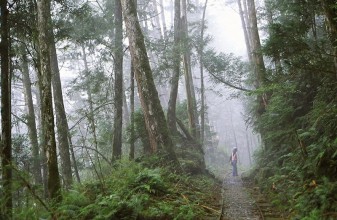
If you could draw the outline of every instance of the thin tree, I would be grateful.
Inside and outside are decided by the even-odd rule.
[[[50,198],[56,201],[61,201],[61,187],[59,174],[58,167],[57,157],[55,136],[54,125],[54,118],[52,101],[51,76],[50,48],[50,39],[48,33],[50,29],[49,25],[51,24],[49,13],[50,13],[50,0],[37,0],[38,18],[38,32],[39,30],[38,39],[39,43],[40,63],[39,81],[39,85],[41,89],[41,117],[43,129],[44,143],[44,149],[47,153],[48,175],[48,192]]]
[[[201,116],[200,127],[200,142],[202,146],[204,145],[205,127],[205,97],[204,78],[203,60],[204,46],[204,39],[205,19],[206,11],[208,0],[206,0],[205,3],[203,10],[202,18],[201,23],[200,45],[199,52],[200,75],[201,93],[201,107],[200,112]]]
[[[241,0],[237,0],[239,10],[240,20],[241,18],[241,23],[244,35],[244,36],[246,47],[248,59],[251,64],[252,60],[251,47],[250,39],[249,30],[247,30],[247,22],[249,21],[245,20],[248,18],[245,16],[247,13],[247,11],[243,10]]]
[[[96,119],[94,114],[94,110],[92,94],[91,88],[89,82],[86,82],[86,88],[88,96],[89,112],[87,117],[89,122],[89,124],[93,134],[93,139],[95,150],[95,159],[97,160],[100,171],[100,173],[96,172],[98,177],[101,180],[99,181],[103,181],[103,177],[100,175],[102,174],[101,169],[101,164],[100,159],[97,153],[99,151],[98,148],[98,144],[96,126]],[[85,75],[88,76],[89,74],[89,70],[86,52],[85,48],[83,44],[81,44],[82,53],[83,57]],[[96,165],[94,164],[93,164],[94,166]]]
[[[130,149],[129,156],[130,160],[133,160],[135,156],[135,125],[134,120],[135,106],[134,102],[135,98],[135,88],[134,69],[131,61],[130,80],[130,91],[131,89],[130,96],[130,113],[131,117],[130,124]]]
[[[21,45],[21,51],[22,67],[23,83],[27,108],[27,117],[28,135],[30,142],[32,151],[33,161],[33,173],[35,184],[43,184],[42,179],[41,168],[40,161],[41,163],[40,157],[38,139],[37,131],[36,127],[35,114],[32,95],[31,81],[29,73],[29,69],[27,57],[24,45]]]
[[[173,75],[171,81],[171,87],[167,113],[167,119],[169,128],[173,135],[176,135],[177,131],[176,118],[176,107],[178,92],[178,88],[180,72],[180,59],[181,55],[180,42],[181,41],[180,37],[181,33],[180,28],[180,17],[181,13],[180,4],[180,0],[175,0],[174,7],[175,7],[174,22],[174,38],[173,69]]]
[[[7,8],[7,1],[5,0],[0,1],[1,19],[1,41],[0,45],[1,61],[1,123],[2,131],[1,129],[0,152],[1,159],[2,177],[2,189],[3,193],[2,198],[0,219],[11,219],[12,217],[13,200],[12,193],[12,158],[11,135],[11,85],[9,48],[9,25],[8,23],[9,11]]]
[[[122,136],[123,102],[123,39],[122,14],[121,1],[117,0],[115,2],[115,38],[114,67],[115,78],[114,85],[114,93],[115,91],[114,100],[114,125],[113,146],[113,158],[117,159],[121,157],[122,151]]]
[[[166,22],[165,13],[163,0],[160,0],[160,12],[162,25],[163,29],[164,39],[167,40],[167,29]]]
[[[144,115],[152,151],[156,152],[158,148],[162,148],[166,150],[170,159],[177,162],[177,158],[174,151],[174,146],[166,122],[163,110],[159,100],[158,93],[155,86],[151,69],[144,41],[144,37],[138,20],[136,7],[133,1],[123,0],[122,3],[122,8],[126,27],[127,35],[129,39],[129,44],[131,56],[134,67],[135,75],[138,86],[138,91]]]

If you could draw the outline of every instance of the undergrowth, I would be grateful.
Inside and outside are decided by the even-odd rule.
[[[58,206],[53,209],[54,216],[59,220],[78,219],[84,220],[115,219],[204,219],[204,216],[215,215],[219,214],[213,211],[220,208],[214,206],[217,202],[214,196],[219,188],[213,188],[216,184],[215,180],[204,175],[196,175],[192,176],[188,174],[176,173],[169,166],[161,167],[154,167],[148,166],[153,158],[141,162],[137,162],[125,160],[119,161],[109,174],[105,176],[104,181],[89,181],[81,184],[74,185],[72,189],[63,193],[63,200]],[[47,219],[51,217],[47,212],[33,206],[26,210],[22,210],[14,217],[17,219],[32,219],[43,218]]]

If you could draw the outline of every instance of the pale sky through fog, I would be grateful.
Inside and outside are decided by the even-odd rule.
[[[206,10],[206,19],[208,23],[208,28],[207,33],[213,36],[212,46],[219,52],[229,53],[233,53],[238,56],[246,57],[246,51],[243,32],[242,29],[240,17],[237,11],[237,7],[236,3],[226,4],[226,0],[209,0],[208,6]]]

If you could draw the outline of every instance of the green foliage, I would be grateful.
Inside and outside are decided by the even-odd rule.
[[[193,176],[193,178],[184,174],[173,173],[170,169],[164,167],[150,168],[143,165],[149,162],[139,163],[123,160],[116,163],[115,168],[111,171],[110,175],[105,178],[104,183],[93,181],[74,186],[73,189],[63,193],[63,200],[58,206],[55,212],[58,219],[158,219],[195,219],[206,214],[199,204],[206,203],[207,198],[210,197],[209,191],[215,181],[204,176]],[[26,216],[32,217],[34,208],[30,211],[26,209]],[[21,212],[20,216],[23,216]]]
[[[252,94],[257,95],[268,94],[266,111],[261,115],[255,115],[255,127],[261,134],[265,146],[256,154],[257,168],[253,173],[263,190],[270,193],[274,203],[290,213],[294,219],[334,219],[337,207],[336,201],[337,159],[337,119],[336,115],[337,109],[337,87],[332,57],[328,55],[331,47],[323,20],[321,15],[323,12],[320,4],[316,1],[298,2],[269,0],[266,5],[272,14],[273,22],[266,26],[269,36],[264,40],[263,51],[264,55],[274,61],[279,61],[279,68],[275,65],[268,66],[267,74],[268,82]]]

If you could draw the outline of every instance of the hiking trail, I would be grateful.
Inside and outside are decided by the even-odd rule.
[[[240,176],[234,177],[229,174],[226,174],[223,180],[222,191],[222,205],[221,214],[218,220],[278,220],[287,219],[282,217],[282,214],[273,207],[264,197],[259,191],[258,188],[252,188],[250,184],[245,184],[242,180]]]

